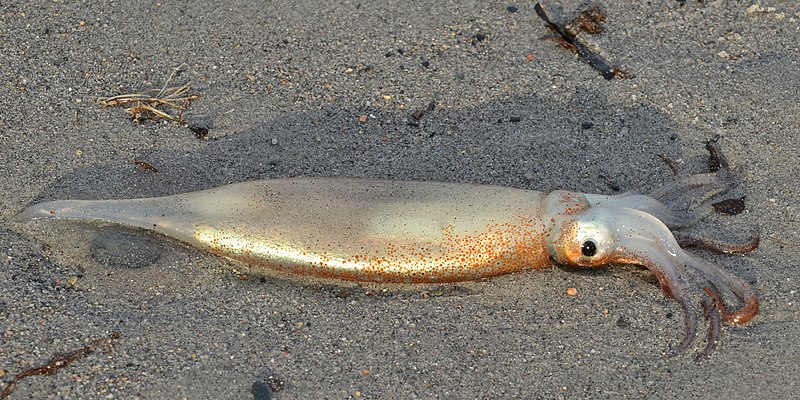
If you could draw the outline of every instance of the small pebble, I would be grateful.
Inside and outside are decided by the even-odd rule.
[[[591,129],[593,126],[593,124],[594,123],[586,121],[588,122],[584,122],[581,124],[581,128],[585,130]]]
[[[507,10],[512,13],[514,13],[518,12],[518,7],[514,5],[509,5],[508,7],[507,5]]]
[[[568,296],[573,296],[573,297],[577,295],[577,289],[573,287],[569,287],[568,289],[567,287],[565,294]]]
[[[361,115],[360,117],[359,115],[358,121],[363,124],[364,123],[368,122],[367,121],[368,116],[366,115]]]
[[[269,375],[265,381],[270,388],[273,392],[280,392],[285,386],[285,381],[279,377],[274,375]]]

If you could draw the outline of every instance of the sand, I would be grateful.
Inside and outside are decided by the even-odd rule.
[[[610,81],[555,42],[540,39],[552,35],[528,2],[271,2],[267,5],[133,2],[91,3],[3,2],[0,12],[0,384],[61,354],[90,349],[50,375],[21,379],[11,398],[275,398],[279,399],[670,398],[788,398],[797,393],[800,362],[797,281],[800,235],[798,133],[800,118],[800,5],[791,1],[691,1],[605,2],[604,32],[579,38],[631,76]],[[695,361],[702,339],[683,355],[666,357],[683,336],[681,308],[662,294],[649,271],[625,265],[590,271],[558,268],[463,284],[406,286],[345,284],[277,276],[240,276],[236,264],[165,238],[117,227],[65,222],[16,223],[12,218],[31,202],[64,198],[121,198],[172,194],[254,179],[315,176],[484,183],[545,191],[563,189],[608,194],[631,190],[645,193],[675,179],[666,157],[681,176],[707,169],[706,140],[715,135],[743,178],[747,210],[736,217],[713,215],[695,229],[705,236],[733,240],[760,228],[760,249],[742,257],[695,252],[752,282],[762,301],[761,315],[745,327],[724,326],[719,347],[707,360]],[[119,108],[100,109],[97,98],[159,88],[175,68],[174,84],[191,83],[191,93],[203,96],[185,112],[189,125],[208,129],[208,139],[173,121],[135,123]],[[583,1],[547,2],[551,18],[561,23],[577,14]],[[145,161],[159,171],[144,169],[133,160]]]

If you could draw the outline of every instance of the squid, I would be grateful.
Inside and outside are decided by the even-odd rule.
[[[367,282],[408,283],[438,283],[476,280],[559,265],[577,267],[595,267],[630,264],[646,267],[655,275],[662,291],[680,304],[685,316],[685,336],[672,354],[682,353],[694,342],[699,316],[708,321],[707,345],[697,356],[706,357],[717,343],[722,323],[745,324],[758,314],[760,304],[754,289],[742,278],[685,250],[689,247],[701,247],[723,253],[745,254],[758,246],[757,232],[746,243],[734,244],[696,237],[682,232],[715,211],[714,202],[740,183],[715,139],[708,142],[713,171],[680,178],[647,195],[630,192],[617,195],[587,194],[562,190],[547,192],[474,184],[322,178],[284,178],[237,183],[206,190],[163,197],[116,200],[59,200],[32,205],[17,216],[20,221],[67,219],[119,224],[153,231],[250,266],[315,277]]]

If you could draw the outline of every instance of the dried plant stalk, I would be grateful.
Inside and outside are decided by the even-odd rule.
[[[133,93],[101,98],[96,102],[103,107],[125,107],[124,109],[134,121],[138,121],[166,119],[181,124],[186,124],[184,113],[192,101],[199,99],[200,95],[189,95],[190,87],[188,83],[180,86],[168,87],[169,83],[174,75],[181,67],[177,67],[170,75],[161,89],[149,90],[143,93]]]

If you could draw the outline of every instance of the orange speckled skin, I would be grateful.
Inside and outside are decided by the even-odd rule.
[[[247,263],[297,274],[360,281],[405,282],[447,282],[471,280],[550,266],[550,259],[546,251],[545,240],[548,228],[540,218],[543,195],[538,192],[478,185],[425,182],[402,182],[318,179],[285,179],[242,184],[220,189],[260,193],[264,196],[245,196],[251,200],[243,204],[239,201],[223,219],[204,217],[195,230],[194,239],[214,253]],[[215,215],[216,205],[207,204],[200,207]]]

